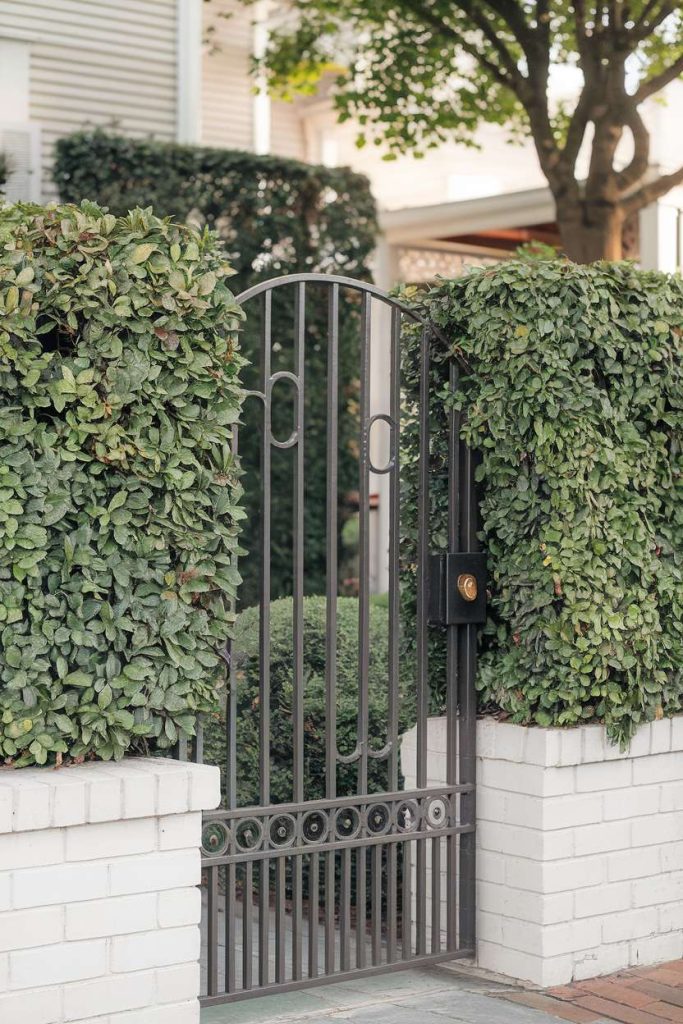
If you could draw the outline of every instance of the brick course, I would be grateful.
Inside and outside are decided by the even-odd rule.
[[[477,793],[478,963],[489,970],[547,987],[598,976],[633,966],[656,963],[683,956],[683,716],[642,726],[626,753],[608,743],[603,728],[595,724],[567,730],[528,728],[490,719],[479,720],[477,739],[478,789]],[[436,717],[428,722],[428,774],[438,785],[446,782],[436,769],[443,764],[446,747],[446,719]],[[415,730],[402,739],[402,766],[408,789],[415,787]]]
[[[131,759],[115,765],[95,763],[59,769],[0,769],[0,1020],[30,1024],[198,1024],[199,951],[201,810],[216,807],[220,798],[218,769],[162,759]]]

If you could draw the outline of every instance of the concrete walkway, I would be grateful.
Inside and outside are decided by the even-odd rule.
[[[346,1022],[358,1024],[459,1024],[558,1024],[558,1017],[531,1008],[506,1001],[504,995],[517,989],[479,979],[462,970],[449,967],[436,967],[427,969],[414,969],[285,994],[203,1009],[200,1024],[332,1024]]]

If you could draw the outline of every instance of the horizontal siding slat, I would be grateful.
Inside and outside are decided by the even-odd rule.
[[[95,51],[111,55],[131,57],[132,48],[130,40],[119,43],[115,41],[104,31],[100,36],[96,33],[71,30],[60,31],[57,27],[41,26],[41,36],[50,39],[50,45],[68,45],[74,49],[81,49],[91,53]],[[137,52],[139,60],[175,60],[176,45],[157,45],[151,37],[142,42]],[[7,32],[14,30],[18,32],[30,31],[30,24],[25,17],[15,19],[14,23],[0,14],[2,28]],[[32,47],[36,50],[44,44],[36,44]]]
[[[70,115],[61,114],[58,118],[54,116],[54,111],[49,108],[38,108],[36,112],[39,116],[32,119],[40,125],[44,145],[48,130],[56,138],[93,126],[111,127],[111,115],[97,114],[86,116],[78,112],[74,112]],[[131,117],[126,124],[126,135],[151,136],[170,139],[174,137],[175,124],[173,120],[160,118],[152,123],[149,119],[138,119]]]
[[[149,7],[148,0],[141,0],[133,5],[119,3],[109,4],[100,0],[57,0],[25,0],[21,3],[4,0],[0,4],[0,16],[22,16],[27,27],[40,20],[40,28],[50,25],[62,25],[67,29],[74,26],[74,20],[78,19],[78,25],[101,25],[105,28],[110,25],[113,32],[120,26],[136,26],[143,30],[161,32],[175,38],[176,11],[174,2],[168,2],[162,7]]]
[[[175,96],[174,83],[156,85],[154,82],[142,81],[115,83],[112,79],[90,76],[80,76],[78,83],[74,83],[72,78],[65,75],[53,75],[49,68],[44,71],[40,69],[32,69],[32,82],[36,93],[51,93],[69,96],[82,96],[85,91],[88,95],[99,94],[111,95],[113,84],[116,84],[116,91],[119,96],[136,96],[138,107],[143,100],[161,100],[167,104]]]
[[[161,116],[174,121],[173,110],[168,110],[172,103],[172,97],[161,98],[155,97],[145,97],[145,103],[135,103],[132,97],[121,97],[105,92],[100,95],[91,92],[89,95],[70,93],[64,88],[43,90],[35,87],[31,100],[31,110],[45,109],[56,113],[73,111],[80,112],[87,117],[91,114],[99,114],[112,118],[131,117],[152,121]]]
[[[38,72],[44,77],[51,74],[55,75],[55,80],[77,81],[86,76],[94,74],[106,78],[118,87],[124,77],[127,82],[143,82],[156,83],[166,88],[175,88],[176,78],[175,61],[153,62],[143,67],[134,59],[128,60],[113,58],[108,59],[103,55],[97,55],[99,59],[84,59],[84,51],[55,46],[53,50],[31,52],[31,74]],[[77,65],[77,73],[72,65]]]

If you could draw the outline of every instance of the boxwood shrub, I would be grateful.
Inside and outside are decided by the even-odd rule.
[[[237,693],[237,793],[240,806],[259,804],[259,609],[253,606],[240,614],[235,629],[235,645]],[[283,598],[271,604],[270,678],[271,682],[271,794],[273,803],[292,801],[292,711],[293,689],[292,634],[293,599]],[[305,794],[307,800],[324,798],[326,748],[325,715],[326,606],[325,597],[309,597],[304,599],[304,678]],[[356,744],[358,704],[358,598],[341,596],[338,601],[337,656],[337,741],[340,754],[352,752]],[[372,601],[370,612],[370,658],[368,688],[369,730],[374,750],[386,743],[387,714],[388,611],[385,603]],[[205,760],[225,766],[225,713],[210,718],[205,734]],[[357,764],[339,765],[336,785],[340,795],[357,792]],[[369,765],[369,791],[386,790],[386,763],[371,758]],[[404,686],[405,699],[401,702],[402,728],[412,724],[409,690]]]
[[[478,683],[483,708],[505,712],[514,722],[567,726],[593,720],[604,722],[611,738],[626,743],[638,723],[681,711],[683,702],[683,283],[680,278],[638,270],[628,263],[577,266],[566,262],[521,260],[473,271],[459,280],[440,283],[427,294],[424,307],[449,338],[450,347],[436,344],[432,389],[434,546],[445,546],[445,474],[446,414],[453,403],[465,413],[463,436],[481,454],[482,530],[490,568],[490,616],[482,638]],[[410,563],[414,546],[416,434],[409,430],[404,454],[405,560]],[[444,678],[444,636],[433,639],[432,678],[438,706]],[[411,408],[416,409],[416,339],[408,339],[406,362]],[[453,358],[465,367],[457,395],[448,392],[448,366]],[[406,585],[406,607],[413,605],[414,587]]]
[[[138,209],[119,219],[91,204],[50,208],[22,205],[0,209],[0,757],[17,766],[87,757],[120,758],[127,749],[164,748],[193,732],[196,714],[213,706],[223,662],[218,653],[231,623],[230,607],[239,577],[234,563],[238,537],[240,486],[230,448],[232,425],[239,413],[240,397],[235,331],[241,314],[226,283],[230,269],[212,233],[200,235]]]

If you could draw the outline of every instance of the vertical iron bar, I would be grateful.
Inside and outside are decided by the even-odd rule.
[[[338,568],[337,563],[338,502],[338,444],[339,362],[338,357],[339,335],[339,286],[332,283],[329,294],[328,320],[327,389],[327,430],[326,533],[327,553],[326,576],[326,650],[325,673],[326,705],[326,794],[329,799],[336,796],[337,745],[336,732],[337,617]],[[324,915],[325,947],[325,974],[333,974],[335,969],[335,915],[336,893],[335,866],[336,855],[334,849],[325,854]]]
[[[459,647],[459,626],[450,624],[447,628],[446,708],[447,728],[447,749],[446,780],[449,785],[455,785],[458,780],[458,751]],[[461,413],[453,407],[449,413],[448,442],[448,551],[454,552],[460,551],[460,463],[459,458]],[[447,950],[454,952],[457,948],[457,891],[458,869],[458,835],[453,835],[446,838],[447,858],[446,929]],[[458,390],[459,374],[455,362],[451,360],[449,375],[449,384],[452,395]],[[459,798],[453,795],[452,815],[457,819],[457,802]]]
[[[261,331],[261,364],[263,400],[263,429],[261,459],[261,548],[260,571],[259,658],[259,709],[260,713],[259,750],[259,782],[261,807],[270,804],[270,609],[271,483],[270,479],[271,457],[271,380],[272,293],[269,289],[264,295]],[[269,859],[261,863],[259,894],[259,973],[261,986],[268,983],[270,864]]]
[[[309,935],[308,968],[309,977],[314,978],[318,976],[318,936],[320,883],[319,870],[319,855],[316,851],[310,854],[309,871],[309,910],[308,927]]]
[[[330,849],[325,855],[325,898],[324,919],[325,941],[325,974],[329,975],[335,972],[335,920],[336,888],[335,869],[336,853],[334,849]]]
[[[296,405],[296,418],[297,440],[294,473],[293,618],[294,639],[293,763],[293,797],[295,802],[302,803],[304,799],[304,549],[305,545],[304,524],[304,453],[305,371],[305,331],[306,287],[304,282],[297,285],[295,304],[295,371],[298,381]],[[299,981],[302,976],[302,857],[294,856],[292,864],[292,978]]]
[[[420,354],[419,421],[418,543],[417,560],[417,746],[417,789],[424,789],[427,783],[427,734],[429,706],[427,613],[428,606],[429,485],[429,415],[430,337],[427,328],[423,327]],[[427,858],[426,839],[417,839],[416,844],[416,950],[418,955],[426,954],[426,888]]]
[[[339,296],[339,285],[333,284],[330,289],[328,317],[327,402],[327,526],[326,607],[326,652],[325,673],[326,695],[326,796],[333,799],[336,794],[336,774],[337,752],[336,727],[336,687],[338,570],[337,563],[338,499],[338,393],[339,389],[338,370]],[[326,890],[326,902],[330,897],[329,886]]]
[[[432,874],[431,909],[431,951],[434,955],[441,951],[441,925],[440,921],[441,915],[441,837],[437,836],[432,839],[432,863],[431,868]]]
[[[351,850],[345,847],[341,852],[340,916],[340,971],[348,971],[351,967],[350,945],[351,931],[350,915],[351,899]]]
[[[389,497],[390,510],[389,523],[389,660],[388,739],[390,744],[388,785],[391,793],[399,789],[399,751],[398,747],[399,733],[399,656],[400,606],[400,466],[399,462],[401,401],[400,388],[400,347],[401,317],[399,309],[392,309],[391,337],[390,416],[392,422],[391,435],[391,461]]]
[[[402,958],[406,960],[412,957],[412,925],[413,903],[412,894],[413,890],[412,881],[412,841],[408,839],[404,842],[403,849],[402,883]]]
[[[365,941],[366,925],[366,900],[367,896],[366,889],[366,863],[367,851],[366,847],[362,846],[356,849],[356,890],[355,899],[356,921],[356,960],[357,966],[360,970],[366,966],[366,945]]]
[[[388,787],[393,793],[399,789],[399,667],[400,650],[399,646],[400,626],[400,470],[401,392],[400,363],[401,312],[393,307],[391,323],[390,378],[391,460],[389,495],[389,547],[388,558],[389,580],[389,656],[388,665],[389,685],[388,708],[388,738],[390,745],[388,764]],[[397,958],[397,876],[398,868],[397,845],[391,842],[387,850],[387,957],[390,964]]]
[[[303,620],[304,590],[304,429],[305,316],[306,288],[304,283],[297,285],[295,309],[295,371],[298,381],[296,408],[296,423],[297,437],[294,476],[293,610],[294,644],[293,656],[294,670],[293,744],[293,801],[301,804],[304,798],[304,732],[303,728],[304,650]]]
[[[367,794],[368,774],[368,686],[369,664],[369,589],[370,557],[369,512],[370,464],[369,441],[370,391],[370,367],[371,297],[365,291],[362,295],[361,311],[360,430],[359,485],[359,626],[358,713],[357,736],[360,755],[358,763],[358,794]]]
[[[268,985],[270,976],[269,961],[270,935],[269,937],[270,921],[269,903],[270,893],[270,859],[265,859],[260,862],[259,883],[259,941],[258,945],[259,955],[259,985],[263,987]]]
[[[204,727],[201,721],[198,721],[196,728],[196,733],[193,748],[193,759],[194,763],[202,764],[204,760]]]
[[[428,658],[428,588],[429,502],[429,336],[426,328],[422,332],[420,358],[419,421],[418,531],[417,568],[417,621],[416,628],[417,650],[417,750],[416,781],[418,790],[425,788],[427,780],[427,732],[429,705]]]
[[[281,856],[276,859],[275,915],[275,979],[277,983],[282,984],[286,981],[286,923],[285,906],[286,884],[286,856]]]
[[[396,960],[397,952],[397,843],[389,843],[387,851],[387,962],[391,963]]]
[[[231,993],[236,990],[235,953],[236,909],[235,905],[236,893],[236,867],[234,863],[226,866],[226,881],[225,904],[226,926],[225,969],[225,983],[226,992]]]
[[[246,990],[251,989],[253,981],[252,977],[253,961],[253,862],[248,860],[245,864],[243,899],[243,946],[242,987]]]
[[[237,696],[236,673],[233,654],[233,641],[229,640],[227,646],[227,655],[229,659],[228,682],[228,692],[226,696],[226,749],[225,768],[226,802],[228,809],[235,809],[237,805],[237,737],[236,733],[237,713]]]
[[[262,807],[270,803],[270,571],[271,547],[271,379],[272,292],[267,291],[264,296],[261,352],[264,400],[263,411],[263,432],[261,458],[261,533],[259,644],[259,664],[260,670],[259,693],[260,723],[260,761],[259,765],[260,799]]]
[[[371,928],[372,960],[373,966],[379,965],[381,961],[382,915],[382,845],[374,845],[371,853],[372,861],[371,917]]]
[[[292,862],[292,892],[293,896],[292,919],[292,980],[296,981],[301,979],[303,975],[303,940],[302,927],[303,919],[302,892],[303,886],[302,859],[300,855],[294,855]]]
[[[228,809],[234,809],[237,805],[237,737],[236,733],[237,713],[236,671],[233,654],[233,639],[228,639],[226,649],[228,660],[228,692],[226,696],[226,733],[225,740],[226,744],[225,773],[226,802]],[[236,423],[233,428],[231,449],[233,457],[237,459],[239,448],[239,429]]]
[[[416,923],[416,954],[420,956],[426,954],[426,932],[427,874],[426,844],[430,841],[426,839],[417,839],[416,844],[416,909],[415,913]]]
[[[476,695],[475,686],[477,643],[477,626],[467,624],[463,629],[460,656],[460,679],[461,683],[460,704],[461,733],[460,740],[460,783],[474,784],[476,779]],[[474,949],[476,939],[475,910],[476,861],[474,831],[460,835],[460,943],[462,948]],[[472,453],[463,442],[461,446],[461,497],[462,501],[461,524],[461,539],[463,550],[474,551],[478,550],[477,531],[477,509],[474,485],[474,462]],[[474,787],[471,792],[461,794],[461,811],[463,823],[474,824],[476,815],[475,792]]]
[[[207,905],[208,927],[207,935],[208,951],[207,974],[207,991],[209,996],[214,995],[218,992],[218,873],[218,867],[207,867]]]

